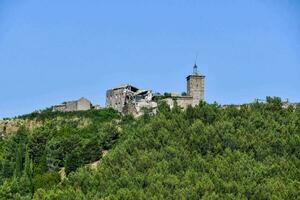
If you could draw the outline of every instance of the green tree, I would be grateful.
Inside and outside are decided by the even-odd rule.
[[[27,145],[26,147],[26,152],[25,157],[24,170],[23,177],[24,175],[27,180],[26,180],[28,183],[28,187],[30,191],[31,195],[32,194],[34,193],[33,180],[32,182],[33,176],[33,163],[31,159],[29,153],[29,149]]]
[[[60,176],[58,172],[54,171],[49,171],[47,172],[42,174],[38,174],[33,177],[33,183],[35,192],[36,191],[41,188],[44,189],[49,189],[53,187],[59,183],[60,183]]]
[[[71,172],[76,170],[78,168],[83,165],[83,161],[81,155],[81,153],[77,150],[76,149],[66,155],[64,164],[65,168],[65,171],[67,175]]]
[[[24,149],[22,144],[19,144],[16,152],[16,156],[15,169],[15,176],[17,177],[21,177],[23,169],[23,155]]]

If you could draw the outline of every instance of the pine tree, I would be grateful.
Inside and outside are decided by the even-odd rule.
[[[33,194],[34,191],[32,179],[33,179],[33,163],[31,159],[30,158],[28,145],[27,144],[26,149],[25,160],[23,176],[26,176],[29,182],[29,185],[31,193]]]
[[[15,171],[15,177],[21,177],[22,173],[23,165],[23,149],[22,144],[19,144],[17,149],[16,156]]]

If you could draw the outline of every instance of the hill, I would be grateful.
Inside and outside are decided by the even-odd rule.
[[[282,108],[282,103],[279,98],[268,98],[266,103],[254,103],[238,108],[231,106],[223,108],[217,104],[209,104],[202,102],[194,108],[190,107],[183,111],[177,106],[171,110],[163,102],[159,106],[159,112],[154,116],[146,112],[142,117],[135,119],[131,116],[122,116],[112,110],[106,109],[102,110],[71,113],[43,113],[19,117],[23,119],[38,121],[41,125],[29,131],[24,125],[14,134],[1,140],[0,156],[1,160],[0,198],[5,199],[188,199],[297,199],[300,195],[300,107]],[[62,170],[66,172],[66,177],[60,175]],[[103,152],[108,153],[103,158]],[[90,167],[96,162],[96,167]]]

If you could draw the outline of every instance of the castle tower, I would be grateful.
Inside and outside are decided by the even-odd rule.
[[[187,95],[193,97],[192,107],[198,105],[200,101],[204,100],[204,82],[205,76],[198,73],[198,68],[196,64],[195,64],[193,68],[193,74],[189,75],[187,78]]]

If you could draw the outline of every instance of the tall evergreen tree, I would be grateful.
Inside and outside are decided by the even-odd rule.
[[[30,157],[28,145],[26,147],[25,160],[24,167],[23,176],[26,176],[28,180],[31,193],[33,194],[34,190],[33,185],[33,180],[32,182],[33,176],[33,163]]]
[[[22,144],[18,144],[17,150],[16,153],[15,171],[15,177],[21,177],[23,168],[23,146]]]

